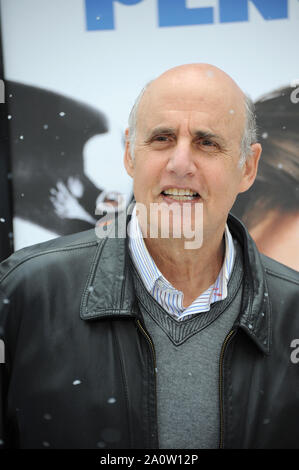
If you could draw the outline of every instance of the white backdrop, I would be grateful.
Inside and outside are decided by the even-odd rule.
[[[6,79],[37,86],[64,94],[96,107],[108,117],[109,133],[96,136],[86,143],[84,150],[84,169],[89,178],[99,186],[112,190],[116,189],[129,195],[131,191],[131,182],[123,169],[122,162],[123,147],[122,136],[127,124],[128,114],[136,96],[145,83],[165,70],[178,64],[196,62],[208,62],[221,68],[231,75],[245,92],[254,99],[280,86],[287,85],[299,78],[298,46],[299,42],[299,0],[288,0],[288,18],[265,20],[252,1],[248,1],[249,21],[219,23],[219,0],[186,0],[185,8],[213,7],[214,23],[201,25],[158,27],[158,0],[144,0],[134,5],[125,5],[117,1],[113,1],[115,29],[88,31],[86,24],[86,5],[84,0],[1,0],[4,66]],[[15,217],[14,221],[15,241],[16,249],[57,235],[38,226]]]

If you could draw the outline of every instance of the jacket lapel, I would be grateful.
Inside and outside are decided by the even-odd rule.
[[[80,317],[85,320],[108,317],[132,316],[136,316],[137,312],[134,308],[135,298],[133,283],[129,269],[129,265],[127,258],[129,254],[127,247],[126,229],[126,220],[121,215],[116,222],[111,224],[105,238],[100,238],[82,298],[81,305]]]
[[[233,237],[237,239],[241,245],[243,251],[244,267],[244,286],[241,313],[234,327],[240,326],[265,354],[269,354],[271,342],[271,307],[268,292],[265,271],[260,255],[254,242],[244,225],[236,218],[230,214],[228,220],[228,225]]]

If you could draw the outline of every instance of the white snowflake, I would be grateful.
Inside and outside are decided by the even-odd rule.
[[[105,448],[106,447],[106,443],[102,441],[100,441],[97,443],[97,447],[100,448]]]
[[[76,385],[74,386],[81,384],[81,380],[77,380],[79,379],[73,381],[73,385]]]
[[[117,400],[113,397],[109,398],[107,402],[110,404],[114,404],[116,401]]]

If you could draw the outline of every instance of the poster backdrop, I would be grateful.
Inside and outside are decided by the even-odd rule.
[[[0,32],[0,189],[0,262],[9,256],[13,251],[13,240],[12,217],[12,201],[11,178],[9,151],[8,125],[7,116],[8,112],[5,97],[5,83],[3,79],[4,75],[2,54],[1,31]]]
[[[1,14],[11,145],[14,191],[14,219],[15,249],[60,235],[90,228],[95,224],[95,205],[113,199],[117,193],[124,193],[129,200],[132,193],[131,181],[123,169],[122,159],[124,144],[123,136],[131,106],[144,84],[169,68],[183,63],[208,62],[221,68],[234,78],[243,90],[259,103],[261,138],[266,144],[268,155],[261,179],[258,207],[254,207],[255,193],[251,193],[251,207],[247,210],[243,199],[235,209],[237,214],[246,218],[249,225],[256,227],[253,215],[259,209],[259,222],[265,221],[265,210],[276,216],[257,230],[256,236],[264,240],[264,232],[272,233],[274,228],[286,226],[293,237],[299,236],[298,171],[298,151],[293,140],[298,130],[299,63],[298,58],[299,28],[299,0],[42,0],[1,0]],[[284,246],[271,252],[273,245],[262,247],[264,251],[282,261],[281,253],[290,240],[289,265],[299,270],[299,259],[295,260],[296,240],[291,241],[289,235],[279,234]],[[263,190],[269,180],[277,182],[269,191],[279,196],[276,202],[264,197]],[[272,162],[274,134],[284,140],[274,163]],[[279,197],[288,186],[292,187],[288,198],[281,205]],[[289,154],[287,171],[284,167],[286,148]],[[281,212],[287,215],[287,220],[281,223]]]

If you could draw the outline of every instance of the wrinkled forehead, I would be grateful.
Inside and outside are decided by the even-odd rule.
[[[238,135],[243,132],[245,120],[245,108],[244,95],[240,89],[228,78],[194,74],[181,74],[177,75],[163,76],[150,84],[143,97],[139,106],[137,124],[137,130],[141,131],[153,126],[163,123],[168,120],[178,124],[181,118],[190,119],[190,124],[196,126],[204,123],[211,128],[221,128],[223,132],[228,131],[231,133]]]

